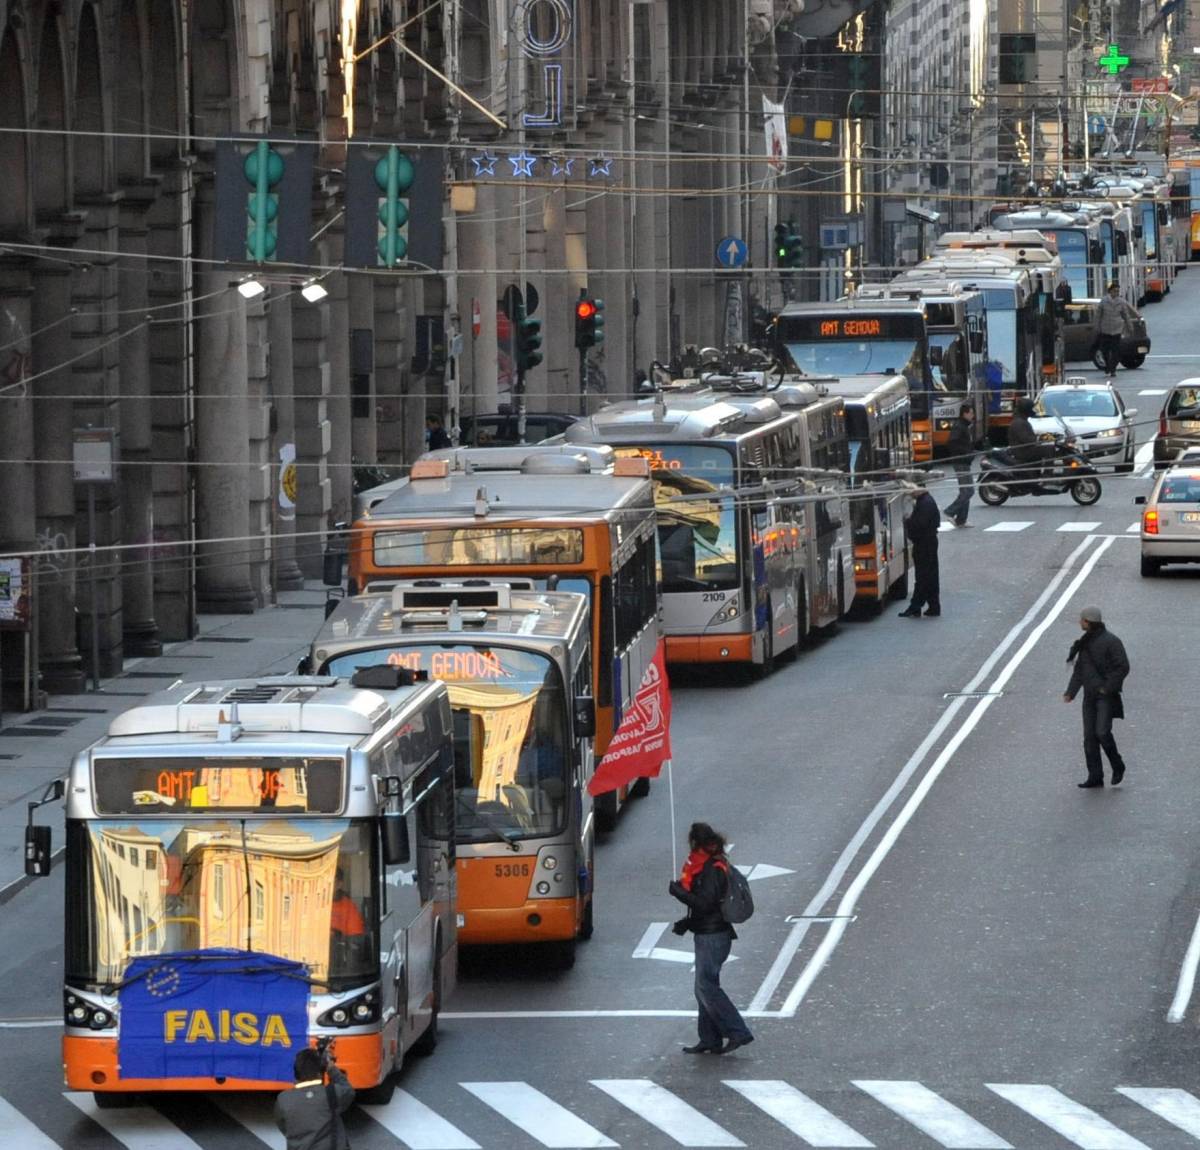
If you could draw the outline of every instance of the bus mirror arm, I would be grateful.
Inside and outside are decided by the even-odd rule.
[[[52,862],[51,858],[52,832],[49,826],[35,825],[34,820],[34,813],[39,807],[62,799],[65,793],[65,781],[57,778],[47,788],[40,800],[28,802],[28,818],[25,834],[25,874],[31,877],[43,877],[49,875]]]

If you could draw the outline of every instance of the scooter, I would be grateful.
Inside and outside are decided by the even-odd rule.
[[[1076,448],[1072,439],[1057,436],[1053,443],[1054,457],[1043,461],[1036,479],[1030,479],[1030,470],[1035,465],[1018,463],[1007,448],[996,448],[981,457],[978,493],[983,502],[991,506],[1001,506],[1011,497],[1068,494],[1080,506],[1089,506],[1100,500],[1102,489],[1097,471]]]

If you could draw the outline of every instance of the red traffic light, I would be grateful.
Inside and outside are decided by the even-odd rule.
[[[575,313],[577,318],[581,320],[587,320],[593,317],[596,313],[596,305],[590,300],[585,299],[577,302]]]

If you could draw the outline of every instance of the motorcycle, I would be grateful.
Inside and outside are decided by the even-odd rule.
[[[1097,471],[1077,449],[1072,439],[1059,436],[1053,440],[1053,457],[1042,461],[1035,477],[1030,474],[1039,465],[1018,463],[1006,447],[994,449],[981,457],[978,493],[983,502],[991,506],[1000,506],[1012,497],[1054,495],[1066,493],[1080,506],[1089,506],[1100,500],[1102,489]]]

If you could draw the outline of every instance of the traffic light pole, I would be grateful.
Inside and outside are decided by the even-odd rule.
[[[585,348],[579,348],[579,373],[581,393],[580,402],[580,415],[585,418],[588,414],[588,369],[587,352]]]

